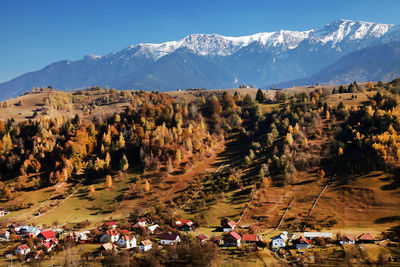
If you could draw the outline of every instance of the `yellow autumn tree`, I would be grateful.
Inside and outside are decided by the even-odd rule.
[[[118,143],[118,147],[121,149],[125,147],[125,141],[124,137],[122,133],[120,133]]]
[[[317,175],[319,179],[323,179],[325,177],[325,173],[323,169],[320,169],[317,174]]]
[[[93,185],[92,184],[89,188],[89,193],[93,193],[91,194],[95,193],[95,189]]]
[[[308,139],[306,138],[304,138],[303,143],[304,147],[307,148],[308,148]]]
[[[344,148],[340,147],[339,146],[338,153],[340,156],[343,155],[343,149]]]
[[[106,178],[105,186],[108,188],[111,188],[112,186],[112,179],[111,175],[107,175]]]
[[[150,189],[150,184],[148,180],[146,178],[145,182],[144,189],[146,192],[149,192],[151,188]]]

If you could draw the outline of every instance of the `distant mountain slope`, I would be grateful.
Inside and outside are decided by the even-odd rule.
[[[369,47],[349,54],[344,56],[336,62],[332,64],[320,71],[306,78],[294,80],[277,84],[275,85],[282,88],[286,87],[306,85],[319,83],[328,84],[334,84],[349,83],[355,81],[377,81],[382,80],[386,81],[396,77],[400,77],[400,42],[395,42]]]
[[[192,87],[220,88],[235,87],[241,83],[252,84],[258,86],[303,78],[317,72],[338,60],[344,55],[371,46],[400,40],[400,27],[395,25],[343,20],[337,20],[323,27],[301,32],[280,30],[275,32],[258,33],[253,35],[238,37],[229,37],[216,34],[192,34],[178,41],[174,41],[157,44],[144,44],[132,45],[116,53],[111,53],[105,56],[99,56],[89,55],[78,61],[64,61],[53,63],[40,70],[24,74],[10,81],[0,84],[0,99],[14,97],[33,87],[48,86],[59,89],[71,89],[97,85],[114,87],[119,89],[172,90],[179,88]]]

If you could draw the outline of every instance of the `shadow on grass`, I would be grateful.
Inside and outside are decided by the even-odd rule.
[[[375,223],[379,224],[390,223],[397,221],[400,221],[400,216],[389,216],[387,217],[383,217],[375,220]]]

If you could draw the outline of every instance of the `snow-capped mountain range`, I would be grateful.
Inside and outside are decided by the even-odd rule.
[[[51,64],[41,70],[22,75],[8,82],[0,84],[0,91],[4,97],[11,97],[22,93],[35,86],[44,86],[51,85],[55,88],[63,89],[82,88],[95,85],[115,87],[119,89],[172,90],[189,87],[222,88],[234,87],[241,83],[263,86],[284,81],[303,78],[319,71],[338,60],[345,55],[364,48],[385,43],[400,41],[400,25],[395,25],[346,20],[338,20],[319,28],[312,29],[307,31],[289,31],[283,30],[272,32],[257,33],[249,36],[233,37],[224,36],[217,34],[192,34],[180,40],[156,44],[145,43],[130,46],[120,51],[103,56],[89,55],[78,61],[62,61]]]
[[[281,52],[294,49],[302,42],[307,39],[312,43],[324,45],[331,42],[332,47],[348,40],[378,39],[396,29],[396,26],[392,24],[384,24],[346,20],[338,20],[320,29],[318,28],[307,31],[289,31],[283,30],[272,32],[257,33],[252,35],[236,37],[223,36],[218,34],[192,34],[178,41],[173,41],[156,44],[146,43],[136,45],[132,45],[118,53],[119,57],[132,52],[131,56],[144,56],[156,60],[177,50],[183,47],[192,50],[195,54],[205,56],[229,56],[236,52],[240,49],[256,42],[267,48],[277,48],[276,52]],[[102,58],[102,56],[97,56],[89,55],[94,59]],[[112,52],[108,57],[116,55]],[[341,49],[338,45],[337,49]]]

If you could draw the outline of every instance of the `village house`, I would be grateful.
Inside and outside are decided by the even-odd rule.
[[[293,244],[296,249],[307,249],[311,248],[312,241],[308,239],[307,239],[303,236],[301,236],[301,237],[293,241]]]
[[[177,226],[179,230],[184,231],[190,231],[192,230],[193,222],[189,220],[178,220],[175,222],[176,228]]]
[[[0,217],[3,216],[7,215],[6,214],[6,211],[4,210],[5,209],[0,207]]]
[[[271,246],[273,249],[278,248],[286,247],[285,246],[285,244],[288,237],[288,232],[284,231],[279,235],[275,236],[272,239]]]
[[[55,238],[56,237],[54,232],[49,230],[48,231],[44,231],[37,235],[37,238],[42,239],[43,242],[49,242],[50,240]]]
[[[21,245],[20,245],[16,248],[14,252],[15,252],[16,255],[25,255],[29,253],[30,252],[30,248],[27,246],[29,245],[23,244]]]
[[[260,241],[259,237],[257,235],[253,234],[243,234],[242,238],[242,242],[247,244],[251,244],[253,245]]]
[[[116,229],[117,227],[117,226],[116,222],[112,221],[108,222],[105,222],[103,226],[103,228],[108,229]]]
[[[370,234],[368,233],[364,233],[358,237],[358,242],[361,243],[373,243],[375,242],[375,238]]]
[[[155,230],[160,226],[157,224],[153,224],[155,225],[148,226],[147,228],[151,234],[154,234]]]
[[[144,218],[140,218],[137,223],[132,226],[133,228],[146,227],[147,223],[147,220]]]
[[[6,230],[0,230],[0,240],[8,241],[10,237],[10,232]]]
[[[233,231],[236,226],[236,222],[227,218],[225,218],[221,220],[221,225],[223,229],[223,232],[229,232]]]
[[[35,227],[31,226],[24,226],[20,227],[18,232],[20,233],[18,234],[25,235],[29,235],[33,237],[35,237],[39,235],[41,231],[41,230]]]
[[[160,244],[163,245],[173,245],[179,243],[181,240],[178,234],[171,232],[164,232],[166,233],[162,233],[159,238],[160,238]]]
[[[44,244],[42,245],[46,248],[47,252],[51,251],[56,245],[58,242],[56,242],[52,240],[52,241],[42,243]]]
[[[152,242],[150,240],[146,239],[146,240],[141,241],[139,245],[139,250],[143,252],[150,250],[152,247]]]
[[[340,238],[339,243],[343,245],[350,244],[355,244],[356,239],[355,236],[351,235],[345,235]]]
[[[113,230],[108,230],[107,232],[100,237],[100,242],[103,243],[113,242],[117,242],[120,236],[120,235],[117,231]]]
[[[237,233],[234,231],[232,231],[228,233],[224,236],[223,242],[224,240],[224,246],[229,247],[239,247],[241,244],[241,236]]]
[[[81,232],[77,234],[77,237],[78,241],[86,241],[88,240],[88,236],[90,233],[90,231],[83,231],[85,232]]]
[[[200,234],[196,236],[196,240],[201,243],[203,243],[207,241],[208,237],[202,234]]]
[[[136,247],[136,237],[132,235],[123,235],[118,241],[118,245],[122,248],[126,248],[128,249]]]

